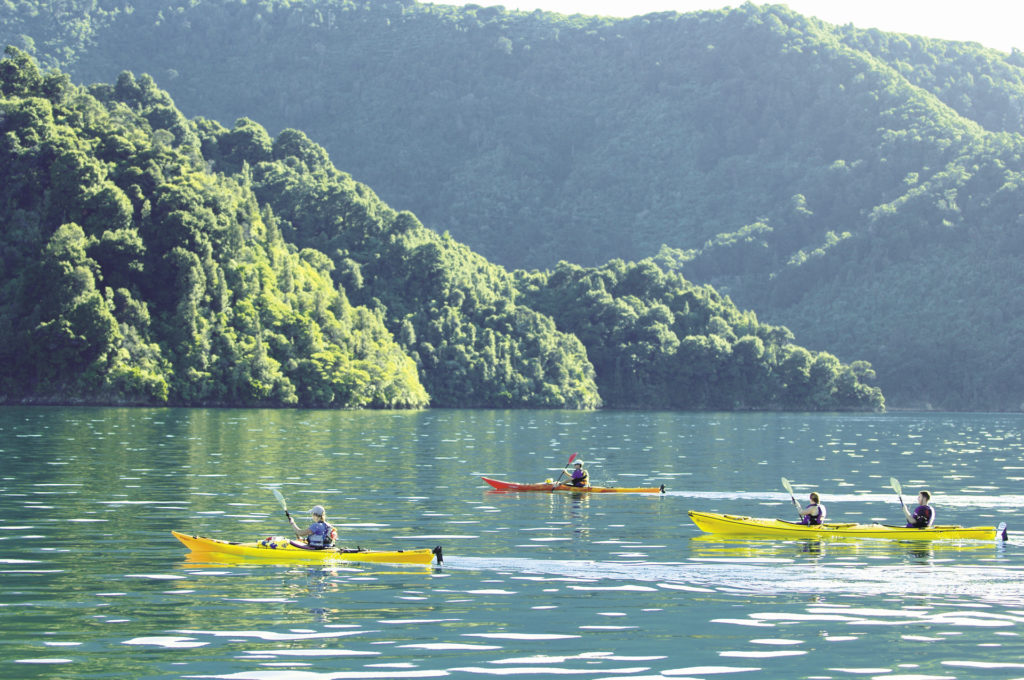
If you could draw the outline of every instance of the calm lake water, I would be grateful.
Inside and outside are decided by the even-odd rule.
[[[984,414],[690,414],[647,412],[481,411],[372,412],[8,407],[0,409],[0,672],[3,678],[165,678],[284,679],[554,677],[615,679],[938,678],[1024,678],[1024,416]],[[802,497],[816,488],[836,520],[903,522],[888,478],[896,476],[908,495],[930,488],[942,523],[1009,524],[1010,542],[923,543],[722,540],[705,537],[686,518],[688,508],[790,518],[795,515],[779,477],[791,479]],[[443,567],[400,567],[384,565],[294,566],[196,561],[170,534],[171,529],[234,540],[252,540],[288,529],[269,487],[279,487],[295,511],[323,503],[346,544],[380,548],[445,547]],[[585,458],[594,483],[634,486],[665,483],[668,494],[584,496],[489,492],[479,475],[529,482],[555,476],[572,452]]]

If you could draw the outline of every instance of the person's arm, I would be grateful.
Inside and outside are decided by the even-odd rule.
[[[296,537],[303,538],[309,536],[312,532],[308,529],[301,529],[295,522],[293,518],[289,517],[289,519],[294,530]]]
[[[913,524],[915,523],[915,519],[905,503],[903,503],[902,508],[906,517],[908,523]]]
[[[801,516],[806,516],[808,515],[813,516],[817,516],[820,512],[817,505],[812,505],[805,509],[801,508],[797,504],[798,511]]]

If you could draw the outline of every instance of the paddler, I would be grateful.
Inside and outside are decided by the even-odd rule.
[[[930,505],[930,492],[926,490],[921,490],[918,496],[918,506],[911,512],[905,503],[902,505],[907,521],[907,528],[928,528],[934,525],[935,514],[934,510]]]
[[[801,523],[807,525],[820,525],[824,522],[827,512],[825,506],[820,503],[819,495],[815,492],[811,492],[809,495],[810,504],[805,508],[801,508],[794,498],[794,502],[801,517]]]
[[[316,505],[309,511],[313,521],[307,529],[300,529],[291,516],[287,517],[295,531],[296,538],[305,539],[309,547],[319,549],[333,546],[337,538],[337,531],[333,525],[327,523],[324,506]]]
[[[571,471],[570,476],[569,485],[576,487],[589,487],[589,474],[583,467],[583,461],[577,459],[574,465],[574,469]]]

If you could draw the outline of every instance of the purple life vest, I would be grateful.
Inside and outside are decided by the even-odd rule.
[[[818,507],[818,514],[815,516],[809,515],[802,515],[801,523],[805,525],[820,525],[824,522],[827,512],[825,506],[821,503],[808,505],[808,508],[813,507]]]
[[[912,513],[913,521],[907,523],[907,528],[927,528],[933,523],[934,513],[934,509],[927,505],[916,506]]]
[[[309,526],[310,534],[308,537],[308,543],[310,547],[317,548],[324,548],[330,546],[332,542],[331,529],[330,525],[322,521],[313,523]]]

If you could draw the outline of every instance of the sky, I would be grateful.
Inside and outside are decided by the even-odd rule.
[[[1013,48],[1024,50],[1024,2],[1016,0],[779,0],[769,3],[762,0],[755,0],[755,4],[785,4],[793,11],[839,25],[851,23],[859,28],[877,28],[884,31],[914,34],[934,38],[977,42],[989,47],[1008,52]],[[710,0],[491,0],[475,0],[475,4],[486,6],[502,4],[508,10],[532,11],[538,9],[568,14],[580,14],[626,17],[661,11],[676,11],[682,13],[700,10],[739,6],[743,1],[725,2]],[[459,2],[440,0],[438,4],[466,4]]]

